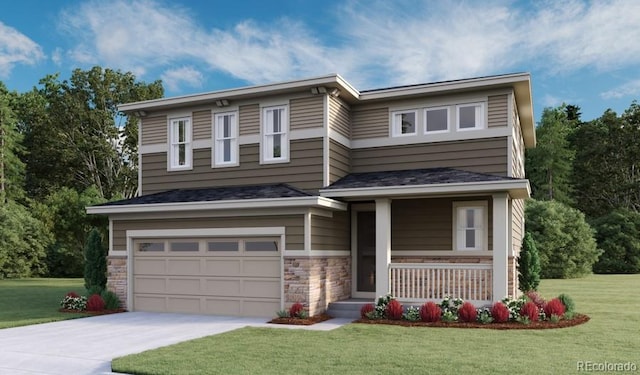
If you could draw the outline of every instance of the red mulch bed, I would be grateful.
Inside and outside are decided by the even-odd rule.
[[[311,325],[332,319],[332,317],[326,314],[316,315],[311,317],[305,318],[282,318],[278,317],[271,320],[267,323],[277,324],[300,325]]]
[[[120,309],[111,310],[91,311],[79,311],[77,310],[63,309],[62,308],[58,310],[59,312],[70,313],[82,313],[94,315],[102,315],[126,312],[127,310],[122,308]]]
[[[590,319],[587,315],[577,314],[571,319],[563,319],[555,323],[548,321],[537,321],[526,324],[515,322],[482,324],[476,322],[472,323],[460,322],[444,322],[442,321],[429,323],[425,322],[414,322],[403,320],[387,320],[381,319],[377,320],[361,319],[354,321],[354,323],[373,324],[381,324],[396,325],[408,327],[437,327],[460,328],[478,328],[504,330],[521,329],[549,329],[564,328],[578,325],[586,323]]]

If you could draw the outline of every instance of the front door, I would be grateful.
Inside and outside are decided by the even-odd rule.
[[[375,298],[376,240],[376,219],[375,211],[355,211],[356,219],[356,249],[354,263],[355,261],[355,284],[354,297],[369,298]]]

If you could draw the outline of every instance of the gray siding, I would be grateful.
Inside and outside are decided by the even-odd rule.
[[[351,112],[352,128],[351,126],[352,139],[357,139],[383,137],[388,137],[389,133],[389,110],[387,106],[383,106],[379,105],[374,105],[358,106],[352,107]]]
[[[293,130],[319,127],[323,127],[324,105],[323,96],[319,95],[306,98],[294,99],[290,100],[290,129]]]
[[[517,257],[520,251],[524,234],[525,229],[522,225],[524,216],[524,212],[525,200],[521,199],[513,199],[512,202],[512,246],[515,256]]]
[[[329,185],[350,173],[351,165],[350,149],[333,140],[330,140],[329,151]]]
[[[193,140],[208,139],[212,138],[211,130],[212,132],[212,114],[210,110],[201,111],[193,112],[192,116],[193,126]]]
[[[452,240],[453,236],[453,202],[468,200],[488,200],[488,225],[488,248],[492,249],[493,245],[492,240],[492,205],[490,197],[475,197],[471,198],[454,198],[420,199],[394,200],[392,204],[392,251],[434,251],[453,250]]]
[[[270,216],[244,217],[197,218],[166,219],[124,220],[113,220],[113,248],[117,250],[126,250],[126,230],[173,229],[214,228],[255,227],[262,227],[285,226],[286,249],[291,250],[303,250],[304,238],[304,220],[303,215],[285,215],[279,216],[274,215]]]
[[[437,143],[355,149],[351,150],[352,173],[379,171],[442,167],[451,167],[476,172],[507,176],[507,137],[499,137],[497,138],[445,142]]]
[[[349,212],[334,212],[332,218],[314,215],[311,216],[311,250],[349,250],[351,246],[350,243],[350,225]]]
[[[295,140],[290,143],[290,163],[284,163],[259,165],[259,144],[240,145],[240,165],[236,167],[220,168],[211,168],[211,149],[194,149],[193,158],[194,169],[190,171],[167,171],[167,153],[142,154],[142,190],[145,195],[157,192],[181,188],[194,188],[218,186],[251,185],[274,183],[288,183],[298,188],[313,192],[322,187],[323,173],[322,138]]]
[[[349,139],[350,139],[351,135],[351,118],[350,111],[347,105],[340,100],[340,99],[329,96],[329,124],[330,128],[334,130],[338,133]]]
[[[154,116],[152,117],[146,117],[141,119],[141,123],[139,125],[142,131],[142,139],[140,140],[142,145],[157,144],[166,143],[168,142],[167,138],[168,124],[166,116]]]
[[[239,106],[239,135],[260,134],[260,109],[258,104],[253,104],[249,105]]]
[[[499,127],[504,127],[508,126],[508,94],[503,95],[489,96],[488,99],[488,128]]]
[[[514,125],[515,135],[511,149],[512,155],[512,177],[523,178],[525,177],[524,162],[525,158],[524,151],[524,141],[522,137],[521,129],[519,125]]]

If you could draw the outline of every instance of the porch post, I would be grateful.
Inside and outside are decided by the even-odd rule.
[[[376,265],[376,297],[385,295],[390,292],[389,267],[391,259],[391,199],[376,199]]]
[[[508,201],[509,197],[507,193],[498,193],[492,195],[493,201],[493,270],[493,301],[499,301],[503,298],[508,295],[508,238],[510,234],[508,230],[510,219],[508,213]]]

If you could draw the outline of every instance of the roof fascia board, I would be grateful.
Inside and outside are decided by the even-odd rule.
[[[91,206],[86,208],[88,214],[106,214],[139,213],[190,211],[215,210],[244,209],[298,207],[317,207],[343,211],[347,210],[347,204],[327,197],[314,196],[312,197],[278,198],[266,199],[229,200],[225,201],[208,201],[165,203],[126,205],[98,206]]]

